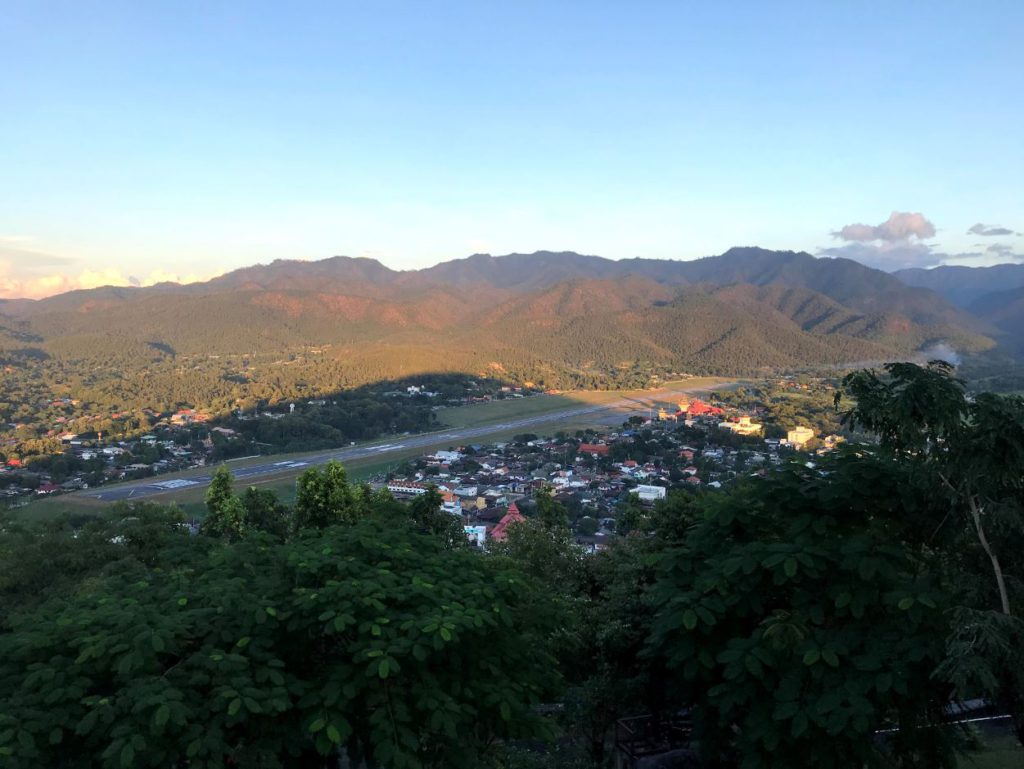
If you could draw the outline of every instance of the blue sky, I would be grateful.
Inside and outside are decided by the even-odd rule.
[[[93,283],[199,277],[274,258],[315,259],[337,254],[374,256],[393,268],[414,268],[476,252],[571,250],[613,257],[695,258],[744,244],[852,256],[887,268],[944,261],[982,264],[1024,256],[1024,143],[1021,139],[1024,2],[657,3],[531,2],[218,3],[6,2],[0,41],[0,296],[35,295]]]

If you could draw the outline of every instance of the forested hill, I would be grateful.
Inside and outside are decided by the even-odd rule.
[[[988,294],[1024,287],[1024,264],[1001,264],[985,267],[943,266],[930,269],[913,268],[899,271],[893,274],[906,284],[930,289],[940,294],[956,305],[965,308],[975,305]]]
[[[642,278],[667,286],[706,284],[721,286],[743,283],[811,289],[860,312],[900,313],[915,323],[947,322],[983,332],[977,321],[926,289],[909,286],[907,282],[849,259],[818,259],[806,253],[774,251],[751,247],[731,249],[719,256],[687,261],[634,258],[617,261],[569,252],[540,252],[499,256],[479,254],[446,262],[422,270],[395,271],[369,258],[334,257],[318,261],[281,260],[236,270],[207,282],[185,285],[165,284],[144,288],[104,288],[71,292],[36,302],[20,300],[0,305],[0,311],[18,315],[34,315],[62,310],[94,309],[157,295],[207,295],[229,290],[314,292],[339,295],[403,297],[413,293],[444,288],[463,290],[492,289],[506,295],[539,291],[567,281]]]
[[[491,372],[509,379],[558,388],[644,382],[649,374],[673,372],[739,374],[776,369],[902,358],[941,341],[965,352],[989,348],[992,327],[927,289],[907,286],[892,276],[848,260],[818,259],[803,253],[736,248],[720,256],[691,261],[632,259],[617,261],[571,253],[477,255],[417,271],[394,271],[371,259],[339,257],[314,262],[282,261],[237,270],[206,283],[78,291],[35,302],[19,300],[0,304],[0,357],[9,364],[56,366],[62,379],[87,372],[90,383],[145,373],[150,383],[165,380],[168,399],[187,372],[208,374],[214,358],[219,375],[241,387],[259,381],[262,393],[283,387],[266,382],[304,381],[307,393],[431,371]]]

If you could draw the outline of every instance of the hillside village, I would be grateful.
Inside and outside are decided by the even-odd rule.
[[[821,436],[807,425],[795,424],[781,437],[765,437],[764,406],[733,403],[725,392],[710,403],[697,398],[665,403],[631,416],[620,430],[602,432],[590,430],[573,437],[518,436],[524,439],[493,445],[475,444],[421,458],[387,483],[400,499],[423,492],[431,482],[446,496],[446,509],[461,514],[480,540],[501,521],[512,502],[527,500],[537,488],[550,487],[572,510],[580,543],[594,548],[616,530],[617,511],[632,495],[641,505],[662,497],[666,488],[717,489],[741,473],[757,473],[797,450],[827,450],[843,439],[837,435]],[[232,427],[215,423],[207,413],[190,407],[152,416],[151,430],[134,439],[109,441],[53,431],[61,452],[44,465],[28,465],[13,457],[0,464],[0,504],[17,507],[35,498],[215,464],[252,447],[240,432],[248,420],[276,423],[323,408],[325,401],[316,399],[300,404],[287,404],[264,412],[236,416]],[[494,399],[534,397],[529,389],[503,387],[487,393],[475,388],[442,402],[446,406],[488,402]],[[384,392],[385,398],[433,403],[433,412],[443,407],[437,393],[412,384],[402,391]]]
[[[817,440],[812,429],[796,425],[784,439],[761,438],[763,426],[748,415],[728,414],[723,407],[684,399],[673,410],[661,406],[654,416],[633,416],[618,430],[599,432],[590,430],[548,437],[523,434],[508,442],[484,445],[476,444],[435,452],[407,464],[376,485],[385,486],[398,499],[410,499],[436,487],[442,497],[444,511],[463,518],[466,536],[480,548],[505,539],[508,526],[531,512],[533,495],[543,488],[568,509],[576,543],[591,551],[602,549],[611,537],[628,532],[654,503],[665,498],[669,490],[719,489],[739,477],[763,475],[768,469],[796,456],[832,450],[845,439],[835,434]]]
[[[137,414],[117,413],[106,416],[94,413],[95,405],[78,399],[62,398],[35,405],[42,423],[34,429],[23,423],[0,424],[0,506],[20,506],[33,498],[192,469],[243,456],[348,444],[350,437],[366,440],[375,438],[383,432],[420,432],[435,427],[438,409],[488,402],[497,399],[520,399],[535,392],[527,389],[458,377],[436,376],[398,390],[387,390],[385,383],[357,403],[349,393],[322,398],[292,401],[245,411],[238,409],[225,418],[200,408],[182,407],[162,412],[148,407]],[[322,427],[336,415],[347,411],[349,421],[361,423],[361,431],[313,434],[308,431],[310,423]],[[377,423],[363,418],[363,408],[377,409]],[[265,442],[279,436],[289,436],[274,443]],[[25,433],[38,436],[25,440]],[[283,445],[284,439],[297,445]]]

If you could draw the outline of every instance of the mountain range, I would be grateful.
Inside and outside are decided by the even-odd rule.
[[[372,259],[339,257],[310,262],[285,260],[239,269],[204,283],[75,291],[41,300],[10,300],[0,303],[0,351],[76,362],[137,356],[140,367],[163,357],[286,353],[315,346],[350,373],[349,383],[431,370],[502,371],[511,377],[561,385],[593,385],[611,373],[641,366],[654,370],[725,374],[903,358],[940,343],[962,352],[979,352],[1013,336],[1022,316],[1023,293],[975,306],[990,283],[932,271],[888,274],[846,259],[817,258],[805,253],[736,247],[719,256],[689,261],[642,259],[612,260],[569,252],[472,256],[413,271],[394,271]],[[1007,289],[1007,278],[992,273],[992,281]]]
[[[930,269],[908,269],[894,273],[898,278],[909,285],[931,289],[993,327],[1005,350],[1019,356],[1024,353],[1024,286],[1024,264],[1003,264],[987,267],[944,266]]]

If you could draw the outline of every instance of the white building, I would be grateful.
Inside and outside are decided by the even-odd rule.
[[[464,532],[471,543],[480,548],[485,547],[486,537],[486,526],[480,525],[471,526],[467,525],[462,528],[464,528]]]
[[[800,449],[816,435],[813,429],[803,426],[799,426],[791,430],[787,431],[787,442],[795,448]]]
[[[388,483],[387,487],[390,492],[395,495],[421,495],[426,493],[427,489],[427,485],[411,481],[393,481]]]
[[[457,461],[463,457],[462,453],[455,451],[436,451],[432,456],[433,459],[439,462],[449,464]]]
[[[630,493],[637,495],[641,501],[650,502],[666,498],[666,487],[647,485],[639,485],[634,488],[630,489]]]
[[[753,422],[749,416],[741,416],[738,421],[724,421],[719,423],[719,427],[739,435],[756,435],[761,432],[763,425],[759,423]]]

